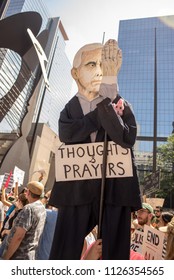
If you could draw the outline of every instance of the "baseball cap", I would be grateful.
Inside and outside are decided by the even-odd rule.
[[[153,214],[154,213],[153,208],[150,204],[146,203],[142,203],[142,208],[147,210],[151,213]]]
[[[42,194],[44,190],[44,185],[40,182],[36,181],[32,181],[27,184],[27,188],[29,189],[31,193],[38,195],[41,195]]]
[[[168,226],[161,226],[163,227],[159,227],[159,231],[166,233],[167,233],[167,230]]]

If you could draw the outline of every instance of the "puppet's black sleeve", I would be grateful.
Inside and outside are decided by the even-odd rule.
[[[134,144],[135,143],[137,130],[135,118],[129,104],[125,101],[124,104],[124,108],[123,115],[122,117],[118,116],[112,106],[111,101],[109,98],[105,98],[104,100],[97,105],[98,110],[98,114],[100,121],[101,125],[105,130],[111,139],[111,140],[115,142],[123,147],[131,148]]]
[[[80,113],[80,117],[78,117],[75,112],[71,114],[71,109],[67,106],[65,106],[64,110],[61,112],[59,120],[59,137],[61,141],[67,144],[76,143],[87,142],[87,139],[89,139],[91,133],[96,131],[101,127],[98,116],[98,110],[97,108],[93,111],[85,115],[81,114]],[[73,108],[74,112],[77,108]]]

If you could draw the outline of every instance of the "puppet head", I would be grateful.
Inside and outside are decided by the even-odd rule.
[[[117,41],[113,39],[109,39],[103,46],[101,43],[95,43],[86,45],[79,49],[74,58],[73,65],[71,72],[72,76],[76,82],[78,87],[78,92],[83,95],[89,100],[93,100],[98,94],[100,87],[101,83],[112,84],[117,84],[117,76],[121,66],[122,60],[122,53],[118,46]]]
[[[73,65],[73,67],[71,71],[72,76],[76,82],[78,87],[78,91],[88,99],[93,99],[97,94],[98,93],[102,78],[101,58],[102,50],[102,44],[98,43],[94,43],[92,44],[88,44],[79,49],[74,58]]]

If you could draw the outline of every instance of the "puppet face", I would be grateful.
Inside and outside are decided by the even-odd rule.
[[[81,58],[81,63],[79,67],[77,68],[73,68],[73,72],[72,74],[77,83],[79,92],[82,94],[86,95],[92,93],[98,93],[102,78],[101,59],[101,48],[99,48],[92,50],[83,52]]]

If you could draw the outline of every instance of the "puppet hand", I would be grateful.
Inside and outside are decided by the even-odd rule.
[[[103,47],[102,52],[102,63],[103,77],[107,76],[111,76],[115,77],[117,76],[121,66],[122,62],[122,53],[118,46],[117,40],[111,39],[107,41]]]
[[[112,103],[112,105],[116,113],[120,116],[124,115],[123,114],[124,106],[124,101],[121,97],[116,104],[114,103]]]

